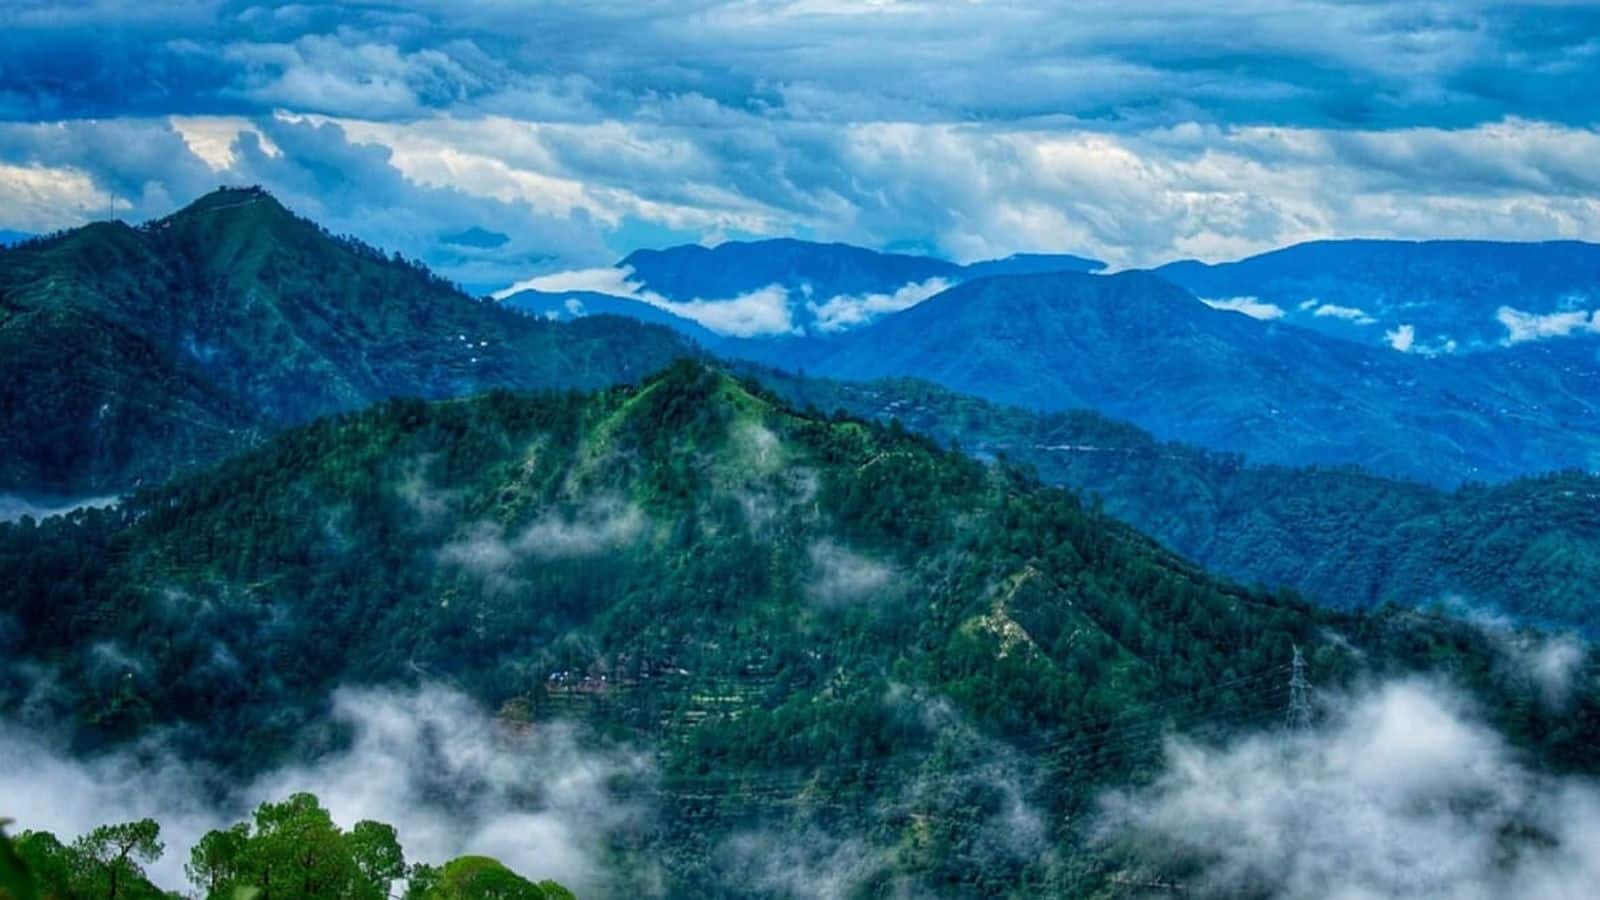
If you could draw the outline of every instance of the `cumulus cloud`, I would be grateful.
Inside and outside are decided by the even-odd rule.
[[[1594,12],[1583,4],[1274,2],[1201,9],[1159,0],[1124,3],[845,4],[772,0],[695,0],[689,3],[548,2],[532,20],[513,5],[408,1],[367,7],[327,4],[22,4],[0,32],[0,120],[27,137],[0,141],[0,226],[39,232],[89,219],[114,192],[139,216],[159,215],[220,180],[259,180],[335,228],[420,258],[471,286],[498,286],[530,271],[598,265],[640,244],[771,233],[929,248],[962,260],[1030,250],[1087,252],[1125,267],[1178,257],[1229,258],[1293,241],[1326,236],[1600,237],[1596,171]],[[439,237],[481,224],[513,238],[504,248],[453,248]],[[345,143],[382,150],[352,155],[335,140],[281,135],[283,121],[338,128]],[[776,307],[740,317],[747,328]]]
[[[1099,837],[1109,845],[1131,847],[1145,860],[1168,859],[1194,896],[1489,898],[1497,897],[1562,898],[1584,896],[1600,876],[1600,861],[1592,851],[1600,840],[1600,787],[1591,781],[1535,773],[1449,689],[1428,681],[1393,682],[1335,705],[1323,727],[1305,733],[1260,735],[1217,748],[1176,740],[1168,748],[1165,772],[1145,788],[1106,795]]]
[[[79,761],[40,735],[0,723],[0,752],[10,763],[0,771],[0,797],[19,828],[50,830],[66,840],[101,824],[149,816],[161,821],[167,852],[150,870],[162,887],[182,889],[188,849],[207,831],[245,818],[256,804],[300,791],[314,792],[343,827],[367,817],[394,824],[409,860],[437,863],[464,853],[485,853],[534,878],[556,878],[580,890],[603,891],[608,886],[603,860],[608,840],[649,824],[650,807],[613,792],[614,782],[648,783],[651,765],[638,753],[585,741],[570,727],[545,723],[530,729],[494,719],[465,696],[437,685],[408,691],[343,689],[333,695],[331,721],[350,730],[349,744],[314,759],[266,772],[241,786],[214,772],[186,763],[155,743]]]
[[[1508,306],[1501,306],[1496,313],[1496,318],[1508,331],[1504,342],[1509,345],[1587,333],[1600,333],[1600,311],[1575,310],[1544,314],[1524,312]]]
[[[1272,320],[1282,318],[1286,312],[1280,307],[1252,296],[1239,297],[1214,299],[1201,298],[1201,302],[1214,309],[1237,312],[1258,320]]]

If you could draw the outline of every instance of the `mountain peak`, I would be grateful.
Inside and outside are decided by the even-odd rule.
[[[224,186],[205,194],[179,210],[153,223],[157,228],[174,224],[193,222],[219,215],[229,219],[258,218],[265,220],[298,220],[297,216],[286,207],[272,194],[260,186],[231,187]]]

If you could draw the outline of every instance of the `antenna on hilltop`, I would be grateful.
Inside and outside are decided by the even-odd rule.
[[[1289,686],[1290,690],[1289,702],[1286,714],[1285,727],[1291,731],[1303,731],[1311,728],[1312,708],[1310,698],[1311,686],[1306,676],[1304,656],[1296,643],[1293,648],[1292,672]]]

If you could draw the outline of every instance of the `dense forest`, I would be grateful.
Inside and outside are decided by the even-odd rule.
[[[733,846],[751,834],[832,834],[870,851],[850,891],[1028,896],[1108,890],[1127,861],[1093,850],[1086,824],[1102,789],[1152,772],[1168,732],[1218,737],[1282,722],[1296,647],[1326,691],[1400,673],[1433,672],[1474,693],[1494,726],[1550,771],[1591,769],[1600,726],[1600,695],[1592,670],[1581,671],[1570,704],[1554,710],[1483,629],[1411,611],[1344,613],[1216,579],[1100,510],[1014,466],[987,466],[891,424],[792,409],[761,387],[688,361],[640,385],[590,394],[497,392],[457,402],[398,400],[289,431],[253,451],[108,508],[0,527],[0,612],[8,622],[0,708],[13,720],[70,724],[80,752],[93,754],[158,730],[188,757],[209,759],[236,778],[341,737],[320,727],[335,687],[437,681],[454,685],[518,728],[576,722],[589,745],[647,747],[651,773],[605,786],[658,810],[653,827],[613,835],[604,894],[636,890],[647,875],[672,896],[761,894]],[[1019,807],[1035,825],[1016,830]]]
[[[998,405],[908,378],[856,385],[750,368],[750,373],[794,403],[891,421],[982,458],[1001,458],[1096,499],[1104,509],[1208,568],[1247,583],[1290,586],[1318,603],[1365,610],[1385,604],[1435,608],[1483,618],[1510,618],[1526,625],[1575,630],[1594,638],[1600,616],[1600,477],[1580,472],[1554,473],[1495,485],[1471,484],[1452,490],[1378,476],[1353,467],[1293,467],[1251,464],[1241,457],[1156,439],[1140,429],[1085,410],[1047,414]]]

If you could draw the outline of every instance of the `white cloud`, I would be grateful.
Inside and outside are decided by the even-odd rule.
[[[725,300],[693,300],[685,302],[663,301],[653,304],[697,323],[720,334],[738,337],[755,337],[795,333],[797,329],[792,317],[787,290],[779,285],[771,285]]]
[[[1385,332],[1385,338],[1393,349],[1402,352],[1408,352],[1412,350],[1415,340],[1415,329],[1413,325],[1407,324],[1401,324],[1396,328]]]
[[[629,543],[641,534],[646,524],[645,515],[636,505],[613,499],[603,499],[588,503],[570,515],[552,511],[543,514],[515,535],[508,536],[504,525],[489,521],[472,522],[464,532],[440,548],[439,560],[458,567],[486,581],[497,591],[509,590],[520,585],[515,571],[523,562],[534,559],[553,560],[590,558]]]
[[[1214,299],[1201,298],[1201,302],[1214,309],[1237,312],[1258,320],[1273,320],[1282,318],[1286,312],[1280,307],[1252,296],[1239,297]]]
[[[1314,317],[1332,317],[1362,325],[1374,324],[1377,320],[1360,308],[1343,306],[1332,304],[1323,304],[1315,308]]]
[[[1449,690],[1428,682],[1400,680],[1334,708],[1325,727],[1304,734],[1265,734],[1217,748],[1175,740],[1168,748],[1166,771],[1147,788],[1105,797],[1102,837],[1109,842],[1131,841],[1148,858],[1166,853],[1199,867],[1185,880],[1193,897],[1255,895],[1299,899],[1395,897],[1476,900],[1511,896],[1540,900],[1587,896],[1600,878],[1600,787],[1589,780],[1549,776],[1526,769],[1498,735],[1475,719],[1464,702]]]
[[[344,828],[367,817],[394,824],[408,860],[438,863],[465,853],[484,853],[535,879],[555,878],[582,892],[604,892],[603,854],[610,834],[648,821],[649,808],[613,795],[611,785],[617,778],[649,779],[651,768],[643,756],[581,740],[570,727],[555,722],[524,731],[497,721],[462,694],[436,685],[409,691],[342,689],[333,694],[332,719],[350,729],[351,745],[304,763],[270,771],[241,786],[224,779],[225,796],[212,804],[214,772],[188,765],[154,744],[87,760],[74,760],[37,735],[0,724],[0,753],[9,763],[0,770],[0,795],[20,828],[50,830],[66,841],[98,825],[149,816],[161,823],[167,853],[149,869],[160,886],[175,889],[187,886],[183,871],[189,848],[207,831],[246,818],[255,805],[304,790],[316,794]]]
[[[812,600],[827,605],[850,603],[873,599],[894,588],[897,581],[896,570],[888,564],[869,558],[831,540],[818,540],[809,547],[813,576],[806,586],[806,592]]]
[[[231,167],[236,159],[233,148],[240,135],[248,133],[257,141],[262,151],[270,156],[281,157],[283,151],[245,118],[225,116],[172,116],[167,119],[192,153],[214,171],[221,172]]]
[[[694,299],[686,301],[674,301],[644,287],[642,283],[632,278],[633,272],[629,267],[602,267],[556,272],[527,279],[495,292],[492,296],[502,299],[523,290],[535,290],[548,292],[591,291],[641,301],[695,322],[718,334],[739,337],[771,336],[796,332],[787,290],[779,285],[771,285],[727,299]]]
[[[86,219],[103,218],[107,215],[107,202],[86,172],[69,167],[36,165],[10,165],[0,159],[0,217],[4,226],[32,232],[45,232],[80,224]]]
[[[1497,309],[1496,318],[1508,331],[1505,341],[1507,345],[1569,336],[1584,332],[1600,333],[1600,310],[1593,311],[1577,310],[1546,314],[1527,313],[1505,305]]]
[[[951,283],[945,279],[934,277],[921,282],[909,283],[891,293],[878,293],[862,295],[836,295],[821,303],[808,303],[808,309],[812,312],[817,329],[824,332],[837,332],[868,323],[878,316],[911,308],[949,288]]]

